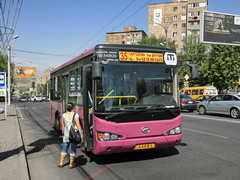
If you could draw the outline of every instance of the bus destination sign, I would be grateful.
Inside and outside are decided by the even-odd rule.
[[[119,51],[119,60],[122,61],[139,62],[154,62],[163,63],[163,54],[161,53],[151,53],[137,52],[133,52]]]

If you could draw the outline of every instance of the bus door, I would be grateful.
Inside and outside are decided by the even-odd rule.
[[[83,117],[83,127],[84,137],[83,142],[84,140],[84,146],[82,149],[84,152],[93,150],[93,132],[92,113],[92,77],[91,64],[89,64],[83,66]]]
[[[64,113],[66,110],[66,106],[68,102],[69,92],[69,74],[63,74],[62,79],[62,93],[63,91],[62,98],[63,96],[62,101],[62,109]]]

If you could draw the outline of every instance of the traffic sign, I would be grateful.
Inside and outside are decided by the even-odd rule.
[[[185,80],[188,81],[190,77],[186,74],[184,77]]]
[[[4,72],[0,72],[0,87],[5,87],[6,85],[6,73]]]
[[[6,73],[4,72],[0,72],[0,96],[1,96],[5,97],[6,95]]]

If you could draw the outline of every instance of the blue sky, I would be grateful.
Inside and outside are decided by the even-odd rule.
[[[169,2],[169,0],[113,0],[28,0],[24,0],[20,15],[16,29],[16,33],[20,36],[19,38],[11,41],[12,48],[19,50],[38,52],[62,55],[68,55],[66,56],[53,56],[19,52],[13,50],[13,60],[17,66],[24,66],[37,67],[38,71],[42,71],[50,68],[54,68],[93,46],[98,43],[105,43],[105,32],[117,32],[122,31],[124,26],[135,25],[139,30],[143,30],[148,34],[148,5],[144,6],[148,1],[151,4]],[[209,0],[209,6],[208,10],[211,11],[233,14],[240,14],[240,0]],[[108,23],[121,12],[125,7],[125,11],[112,22]]]

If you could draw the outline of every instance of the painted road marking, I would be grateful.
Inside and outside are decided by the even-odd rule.
[[[216,121],[228,122],[240,124],[240,119],[238,120],[232,120],[228,119],[226,120],[222,119],[218,119],[205,116],[199,115],[200,116],[188,115],[182,114],[183,117],[189,117],[201,119],[204,119]]]
[[[201,131],[187,128],[183,128],[183,130],[185,130],[197,133],[208,135],[221,138],[228,139],[228,137],[220,135],[215,134],[213,133]]]
[[[18,113],[20,116],[20,118],[24,120],[24,118],[22,113],[20,109],[18,108],[16,108]]]
[[[106,170],[112,168],[110,167],[114,165],[112,164],[108,164],[104,166],[93,173],[88,176],[89,177],[84,178],[84,180],[89,180],[94,179],[98,176],[103,172],[106,171]]]

